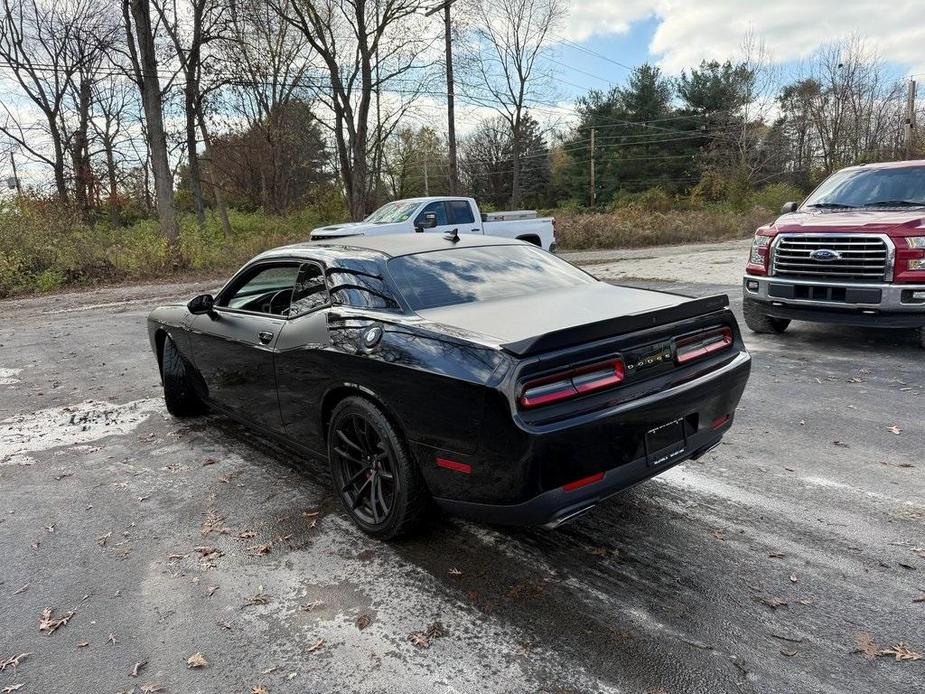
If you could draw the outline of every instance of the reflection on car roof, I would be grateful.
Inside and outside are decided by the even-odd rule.
[[[312,251],[324,250],[339,255],[338,251],[348,255],[351,250],[373,251],[390,257],[440,250],[486,246],[532,245],[527,242],[504,238],[488,237],[478,234],[459,234],[459,239],[456,243],[448,239],[441,233],[429,233],[409,234],[391,234],[371,236],[351,236],[302,242],[273,249],[262,253],[260,257],[307,254],[311,255]]]

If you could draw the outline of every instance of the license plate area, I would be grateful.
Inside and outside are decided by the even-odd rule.
[[[666,464],[682,455],[687,450],[687,437],[684,417],[680,418],[649,430],[645,436],[645,448],[647,464],[654,467]]]

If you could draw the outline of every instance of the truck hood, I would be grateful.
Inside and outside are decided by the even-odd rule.
[[[431,322],[485,336],[509,351],[520,355],[582,343],[603,337],[646,328],[687,316],[681,313],[696,315],[720,309],[728,303],[727,297],[713,297],[696,301],[681,295],[616,286],[600,282],[590,284],[507,299],[461,304],[417,311],[418,315]]]
[[[924,228],[925,222],[925,211],[921,210],[866,210],[822,211],[799,212],[783,215],[777,219],[773,226],[780,233],[808,232],[889,233],[893,232],[904,233]]]
[[[332,238],[361,235],[372,235],[403,232],[409,231],[408,224],[369,224],[361,222],[350,222],[317,228],[311,232],[311,239]]]

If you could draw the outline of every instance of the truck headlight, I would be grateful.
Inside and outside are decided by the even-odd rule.
[[[907,269],[910,271],[925,271],[925,236],[918,236],[916,237],[906,237],[905,240],[908,247],[912,251],[911,255],[916,255],[920,257],[909,258],[909,251],[907,251]]]
[[[767,253],[767,248],[770,243],[772,237],[756,235],[753,239],[753,243],[749,263],[765,266],[765,261]]]

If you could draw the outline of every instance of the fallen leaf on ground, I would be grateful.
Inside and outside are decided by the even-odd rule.
[[[918,597],[913,599],[914,604],[915,603],[921,603],[925,602],[925,593],[921,593],[923,594]]]
[[[143,661],[141,662],[136,662],[129,676],[137,678],[141,669],[147,664],[147,661]]]
[[[213,586],[209,586],[208,589],[208,595],[211,597],[219,588],[218,584]]]
[[[239,538],[244,539],[250,539],[256,537],[256,532],[252,530],[242,530],[238,535]]]
[[[355,624],[358,629],[362,631],[371,623],[371,618],[367,615],[363,614],[358,617]]]
[[[314,600],[314,601],[302,605],[301,608],[304,611],[311,612],[317,607],[324,605],[324,602],[320,600]]]
[[[15,684],[9,685],[5,687],[1,690],[3,694],[9,694],[21,688],[26,685],[23,683],[17,683]]]
[[[413,632],[408,636],[408,640],[415,646],[419,648],[429,648],[430,644],[433,639],[441,637],[445,635],[445,631],[439,622],[435,622],[425,630]]]
[[[273,545],[273,541],[268,542],[260,545],[256,545],[248,547],[247,550],[256,556],[263,556],[271,552]]]
[[[792,573],[789,578],[792,583],[797,583],[799,579],[795,573]]]
[[[88,647],[90,642],[84,641],[77,643],[77,647],[80,648]]]
[[[756,596],[755,599],[765,605],[773,609],[788,606],[788,601],[772,596]]]
[[[145,684],[140,686],[140,694],[152,694],[165,691],[161,685],[153,684]]]
[[[201,527],[201,536],[205,537],[213,532],[220,534],[229,534],[231,529],[224,526],[225,517],[220,515],[213,509],[209,509]]]
[[[199,546],[193,548],[200,556],[201,560],[211,560],[216,559],[224,555],[224,552],[217,548],[212,546]]]
[[[251,688],[251,694],[269,694],[269,690],[261,685],[258,685]]]
[[[50,635],[61,626],[67,625],[70,619],[74,616],[75,612],[71,611],[67,612],[64,616],[57,618],[53,618],[53,610],[50,608],[45,608],[42,612],[39,624],[39,631],[45,631]]]
[[[202,466],[208,466],[216,464],[220,461],[219,460],[209,457],[211,458],[206,458],[203,462]]]
[[[898,435],[900,434],[902,430],[899,426],[895,425],[893,425],[889,427],[888,426],[887,430],[894,434]]]
[[[780,652],[783,655],[789,657],[795,656],[797,654],[797,650],[781,649]]]
[[[718,540],[725,541],[725,535],[723,531],[716,529],[718,530],[715,530],[711,531],[711,536]]]
[[[323,647],[324,643],[324,639],[319,639],[313,644],[307,648],[307,652],[314,652],[319,650]]]
[[[462,571],[461,571],[457,568],[454,567],[448,570],[449,575],[458,576],[462,575]]]
[[[117,641],[116,637],[115,637],[114,633],[110,633],[108,636],[107,641],[111,643],[112,645],[116,645]]]
[[[6,660],[0,662],[0,672],[4,671],[8,668],[12,668],[15,675],[16,669],[23,659],[28,657],[32,654],[27,652],[14,656],[12,656]]]
[[[113,532],[110,531],[105,534],[96,538],[97,544],[102,547],[106,546],[107,543]]]
[[[877,655],[882,657],[886,656],[890,656],[894,657],[896,661],[914,661],[919,660],[924,656],[912,650],[905,643],[900,642],[892,647],[879,650]]]
[[[272,600],[272,596],[264,593],[258,593],[246,599],[244,605],[245,606],[266,605]]]
[[[189,669],[200,668],[207,666],[208,662],[204,655],[200,652],[196,652],[189,657],[186,662]]]
[[[877,657],[879,650],[870,633],[864,632],[856,634],[856,639],[857,647],[854,652],[861,653],[870,660],[873,660]]]
[[[27,583],[13,593],[13,595],[15,595],[20,594],[24,592],[29,588],[30,585],[31,584]]]

